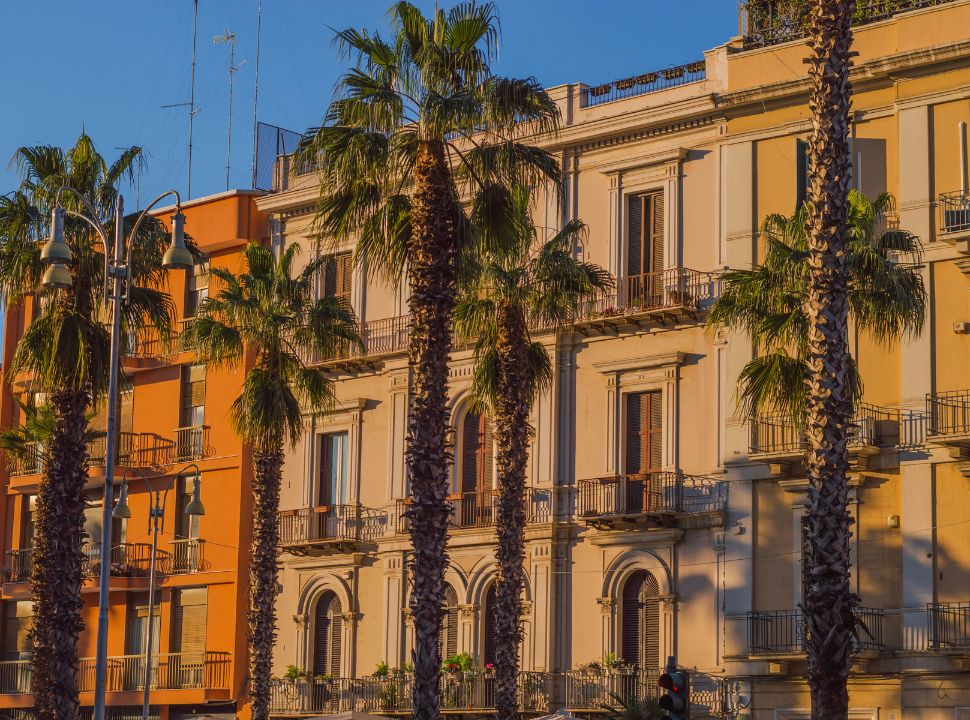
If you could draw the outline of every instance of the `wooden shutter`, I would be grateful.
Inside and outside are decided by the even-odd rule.
[[[648,391],[648,392],[628,394],[626,398],[626,458],[625,473],[634,474],[660,471],[662,466],[663,429],[662,398],[661,391]]]
[[[339,599],[331,592],[327,592],[321,597],[316,606],[314,617],[313,674],[340,676],[342,630],[341,605]]]
[[[328,434],[321,435],[321,450],[320,469],[319,490],[317,502],[317,506],[327,506],[335,504],[333,489],[333,481],[335,469],[334,463],[336,459],[333,451],[333,440],[332,436]]]
[[[325,262],[324,271],[324,294],[328,296],[349,298],[351,291],[353,264],[352,266],[352,253],[346,252],[329,256]]]
[[[657,669],[660,665],[660,633],[659,586],[653,575],[645,571],[636,571],[628,579],[624,586],[622,594],[621,623],[622,661],[636,665],[639,669]]]
[[[632,196],[629,201],[627,244],[627,267],[626,272],[628,276],[642,275],[646,270],[643,265],[643,196]]]
[[[190,366],[183,366],[183,376],[182,403],[184,414],[182,422],[186,422],[189,415],[188,412],[191,408],[202,407],[205,403],[205,382],[206,374],[204,365],[192,365]]]
[[[206,647],[207,593],[206,588],[191,588],[177,591],[173,620],[173,639],[174,651],[187,654],[200,655],[204,654]]]
[[[631,276],[659,272],[664,269],[664,237],[665,223],[664,194],[662,190],[630,197],[628,208],[627,255],[627,275]]]
[[[471,411],[466,414],[462,428],[462,461],[461,492],[475,492],[478,488],[479,464],[479,451],[481,414]]]
[[[803,140],[797,139],[795,151],[796,163],[796,205],[795,210],[798,211],[807,199],[807,195],[809,180],[808,143]]]
[[[482,414],[479,419],[478,464],[479,468],[478,481],[478,490],[483,493],[483,497],[487,496],[493,488],[494,471],[493,467],[494,455],[494,444],[492,436],[492,427],[490,417]]]
[[[649,205],[649,272],[654,273],[661,272],[664,268],[664,232],[665,220],[664,195],[663,191],[650,193],[646,198]]]
[[[490,587],[486,595],[485,606],[485,611],[483,614],[484,630],[483,634],[484,638],[484,650],[483,655],[485,664],[494,664],[495,660],[496,636],[495,632],[496,600],[496,587],[494,582]]]
[[[445,659],[457,654],[458,636],[458,600],[457,593],[451,585],[446,585],[445,596],[445,613],[439,642],[441,658]]]

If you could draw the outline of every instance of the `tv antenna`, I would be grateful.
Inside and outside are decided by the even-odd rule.
[[[257,0],[256,54],[255,61],[255,77],[253,107],[253,135],[252,158],[252,189],[255,190],[256,186],[257,160],[258,138],[258,122],[257,111],[258,107],[259,85],[260,48],[261,14],[261,4],[262,0]]]
[[[198,0],[194,0],[193,38],[192,49],[191,80],[191,88],[190,101],[186,103],[177,103],[160,106],[166,108],[189,107],[189,113],[188,163],[186,200],[191,198],[192,157],[193,153],[193,131],[194,117],[201,109],[195,107],[195,89],[197,34],[198,9],[199,5]]]
[[[231,143],[232,119],[233,77],[235,73],[245,64],[246,60],[244,60],[237,65],[234,64],[234,53],[237,36],[231,30],[225,30],[225,34],[221,36],[214,36],[213,40],[214,44],[224,43],[229,45],[230,53],[228,70],[229,80],[228,107],[227,144],[226,183],[226,190],[228,191],[230,187]]]

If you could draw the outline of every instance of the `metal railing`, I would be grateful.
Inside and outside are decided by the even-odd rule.
[[[405,315],[369,321],[357,326],[361,341],[360,347],[346,343],[331,351],[326,352],[316,347],[302,359],[309,365],[324,364],[354,357],[369,357],[406,351],[410,328],[410,317]]]
[[[581,107],[593,106],[656,92],[704,80],[706,79],[706,68],[704,59],[686,64],[648,72],[596,86],[586,88],[581,91],[580,102]]]
[[[806,634],[806,626],[801,610],[787,610],[783,611],[756,611],[747,614],[747,643],[749,653],[753,655],[770,655],[799,654],[805,652]],[[884,648],[883,633],[884,610],[858,607],[855,612],[859,624],[854,642],[854,651],[870,650],[875,651]]]
[[[280,533],[280,546],[285,547],[295,547],[332,542],[362,542],[373,541],[385,534],[388,522],[386,513],[359,505],[332,505],[283,511],[279,513]]]
[[[4,556],[3,575],[3,582],[8,583],[14,583],[25,582],[29,580],[32,568],[32,551],[30,547],[6,551]]]
[[[962,435],[970,434],[970,390],[955,390],[926,395],[926,400],[929,419],[928,436]]]
[[[941,193],[939,197],[940,221],[941,233],[970,230],[970,194],[966,191],[956,191],[958,192]]]
[[[384,713],[407,713],[412,711],[413,674],[354,679],[344,678],[307,678],[296,680],[273,680],[270,694],[270,713],[274,716],[292,716],[330,714],[345,712]],[[489,712],[495,709],[495,677],[490,673],[471,672],[458,674],[442,674],[439,693],[440,708],[445,711]],[[548,673],[530,672],[519,672],[519,700],[522,711],[531,713],[548,711],[550,707],[551,677]]]
[[[751,455],[768,454],[797,453],[804,452],[807,448],[804,426],[794,422],[790,415],[783,413],[762,413],[753,418],[750,423],[750,436],[749,451]],[[899,410],[884,408],[866,403],[861,403],[857,406],[848,428],[850,446],[893,447],[901,444],[901,418]]]
[[[577,483],[577,513],[580,518],[600,518],[614,516],[710,512],[723,510],[726,502],[726,485],[721,481],[707,477],[688,475],[678,471],[629,474],[581,480]]]
[[[970,602],[942,602],[929,604],[928,608],[931,646],[935,648],[970,648]]]
[[[23,457],[10,457],[9,462],[9,471],[11,477],[37,474],[43,473],[43,454],[40,446],[36,444],[32,444],[27,446]]]
[[[117,577],[145,577],[149,575],[151,567],[151,545],[147,543],[120,543],[112,547],[110,556],[111,570],[111,575]],[[85,544],[82,548],[82,573],[85,577],[92,578],[99,577],[103,560],[100,543],[92,542]],[[156,551],[156,563],[163,563],[168,555],[163,551]]]
[[[209,457],[214,453],[209,443],[210,426],[205,425],[189,426],[177,428],[175,432],[176,437],[173,462],[181,462],[202,459]]]
[[[451,523],[454,528],[489,528],[495,526],[498,508],[498,491],[458,493],[449,496],[448,501],[451,507],[452,517]],[[540,524],[551,523],[553,519],[553,489],[530,488],[525,489],[526,519],[527,524]],[[406,513],[411,501],[407,497],[396,501],[394,516],[391,526],[395,534],[406,534],[410,530]]]
[[[808,14],[806,4],[800,0],[739,0],[739,32],[743,37],[743,49],[766,47],[798,39],[806,34]],[[858,0],[855,13],[854,25],[866,24],[889,18],[903,12],[948,4],[955,0]]]
[[[0,662],[0,694],[27,694],[31,693],[32,673],[32,662],[28,660],[9,660]]]
[[[672,310],[696,310],[705,308],[719,296],[720,282],[718,274],[680,267],[652,273],[621,277],[617,281],[615,286],[592,301],[581,312],[578,322],[607,318],[644,312]]]
[[[623,698],[651,699],[659,697],[659,684],[660,670],[604,670],[597,672],[592,672],[581,670],[566,671],[565,675],[566,707],[571,710],[602,710],[604,705],[615,705],[614,695]]]
[[[200,538],[183,538],[170,541],[171,549],[160,571],[166,574],[189,574],[203,571],[208,568],[205,558],[205,540]]]
[[[128,332],[122,339],[121,351],[123,356],[134,359],[159,359],[171,354],[177,350],[178,333],[177,328],[165,334],[160,333],[156,327],[142,327]]]
[[[202,653],[164,653],[152,656],[151,688],[156,690],[175,689],[229,689],[231,654],[227,652],[206,652]],[[144,689],[145,667],[145,655],[110,656],[107,660],[107,691],[135,691]],[[80,661],[78,676],[79,692],[94,690],[95,658],[85,658]]]
[[[177,443],[154,433],[119,432],[117,446],[116,465],[135,467],[159,467],[170,463]],[[106,456],[106,436],[101,436],[88,443],[89,461],[92,465],[104,465]]]

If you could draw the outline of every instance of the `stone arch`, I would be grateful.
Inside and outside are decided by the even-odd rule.
[[[486,560],[479,563],[469,576],[469,582],[465,600],[464,611],[465,623],[462,634],[466,637],[465,651],[478,658],[485,658],[485,651],[487,598],[497,579],[498,571],[496,563],[492,560]],[[533,595],[532,580],[527,565],[523,593],[523,638],[521,654],[522,670],[530,670],[533,666],[533,653],[528,650],[532,645],[532,605]]]
[[[296,666],[310,671],[314,659],[313,650],[315,625],[314,618],[318,603],[332,597],[339,603],[340,613],[340,644],[341,650],[338,670],[341,677],[354,677],[356,652],[355,648],[357,624],[359,618],[353,596],[347,583],[341,578],[333,574],[328,573],[316,577],[306,584],[301,591],[297,603],[297,615],[293,618],[297,625]]]

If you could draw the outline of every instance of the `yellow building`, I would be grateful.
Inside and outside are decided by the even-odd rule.
[[[570,84],[550,89],[563,115],[563,130],[550,146],[561,158],[568,182],[564,207],[550,199],[539,202],[537,225],[550,228],[580,217],[591,231],[577,253],[617,275],[618,287],[569,333],[541,336],[554,357],[554,384],[536,403],[529,475],[528,580],[522,652],[522,707],[533,714],[564,706],[579,713],[597,713],[610,692],[653,694],[657,670],[669,654],[693,669],[695,713],[737,714],[764,719],[809,716],[799,615],[800,524],[806,491],[799,434],[772,418],[739,418],[734,402],[737,373],[753,353],[750,339],[726,332],[704,332],[705,311],[718,294],[720,271],[756,264],[761,249],[757,228],[768,213],[794,211],[802,188],[801,144],[810,131],[805,45],[776,25],[748,29],[689,64],[597,86]],[[887,349],[854,332],[851,341],[867,385],[852,453],[853,585],[862,598],[865,625],[851,685],[852,718],[970,718],[970,620],[970,374],[968,366],[970,216],[967,177],[967,124],[970,120],[970,0],[909,0],[866,4],[869,22],[857,28],[854,68],[853,183],[871,196],[887,189],[898,199],[898,213],[882,219],[917,233],[925,245],[925,278],[931,299],[925,332]],[[350,266],[348,239],[320,290],[349,297],[362,321],[365,351],[351,357],[318,359],[337,380],[338,408],[331,416],[308,418],[303,443],[287,457],[281,515],[283,552],[276,663],[281,678],[274,689],[274,713],[282,717],[350,709],[406,713],[410,702],[407,675],[370,678],[380,663],[404,667],[413,641],[407,610],[409,541],[400,514],[407,491],[403,456],[409,382],[404,291]],[[444,655],[467,651],[482,670],[491,659],[490,600],[495,575],[492,449],[487,420],[467,407],[473,361],[470,348],[452,352],[450,388],[455,447],[447,620],[442,637]],[[298,173],[281,157],[274,191],[256,202],[271,218],[275,244],[302,243],[309,254],[317,177]],[[488,712],[492,701],[488,671],[444,678],[441,704],[449,712]]]

